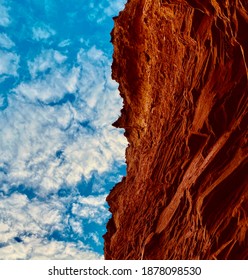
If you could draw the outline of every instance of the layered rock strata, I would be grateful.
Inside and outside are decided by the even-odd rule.
[[[115,20],[115,26],[112,32],[112,39],[114,50],[112,70],[113,77],[119,84],[119,89],[124,102],[120,118],[113,124],[117,127],[124,128],[129,144],[126,151],[127,175],[120,183],[116,185],[107,198],[112,216],[107,226],[107,232],[105,236],[105,259],[248,259],[248,159],[247,153],[248,45],[248,1],[244,0],[129,0],[124,9]]]

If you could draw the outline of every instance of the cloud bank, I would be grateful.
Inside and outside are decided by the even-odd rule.
[[[116,84],[111,78],[111,58],[101,47],[100,37],[78,37],[77,45],[68,35],[64,36],[53,22],[45,23],[44,18],[39,19],[25,16],[26,24],[19,34],[10,32],[13,25],[19,22],[11,17],[13,10],[25,12],[14,2],[0,0],[0,25],[3,30],[0,34],[0,168],[0,259],[102,259],[102,235],[105,230],[105,225],[110,215],[105,200],[108,190],[120,179],[125,163],[124,155],[127,143],[121,130],[114,129],[111,125],[118,117],[122,104]],[[88,20],[100,26],[110,16],[116,13],[125,2],[102,1],[97,5],[91,1],[88,6],[96,6],[95,17]],[[49,0],[46,7],[46,17],[50,16],[57,2]],[[67,14],[66,17],[75,19],[76,13]],[[26,25],[32,21],[34,25]],[[98,15],[102,10],[102,17]]]

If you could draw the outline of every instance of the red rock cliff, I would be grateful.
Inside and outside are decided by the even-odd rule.
[[[107,232],[105,236],[105,259],[248,259],[248,169],[247,152],[248,46],[248,0],[129,0],[124,10],[115,20],[115,26],[111,36],[114,47],[113,78],[118,82],[124,105],[121,116],[114,125],[125,129],[125,134],[129,143],[126,153],[127,167],[127,175],[120,183],[116,185],[107,198],[112,216],[107,226]]]

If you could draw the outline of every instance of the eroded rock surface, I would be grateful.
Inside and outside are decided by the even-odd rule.
[[[113,77],[119,84],[124,103],[121,116],[114,125],[125,129],[129,145],[126,151],[127,175],[111,192],[107,199],[113,218],[108,222],[105,238],[105,259],[248,259],[248,165],[247,156],[248,42],[248,1],[244,0],[129,0],[123,12],[116,18],[112,38],[114,48]]]

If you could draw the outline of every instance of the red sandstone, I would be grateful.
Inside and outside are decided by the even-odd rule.
[[[127,175],[120,183],[116,185],[107,198],[112,216],[107,226],[107,232],[105,236],[105,259],[248,259],[248,158],[247,154],[248,58],[248,0],[129,0],[124,10],[115,20],[115,26],[111,36],[114,47],[113,77],[119,84],[119,89],[124,101],[121,117],[114,123],[116,127],[124,128],[129,144],[126,151]]]

